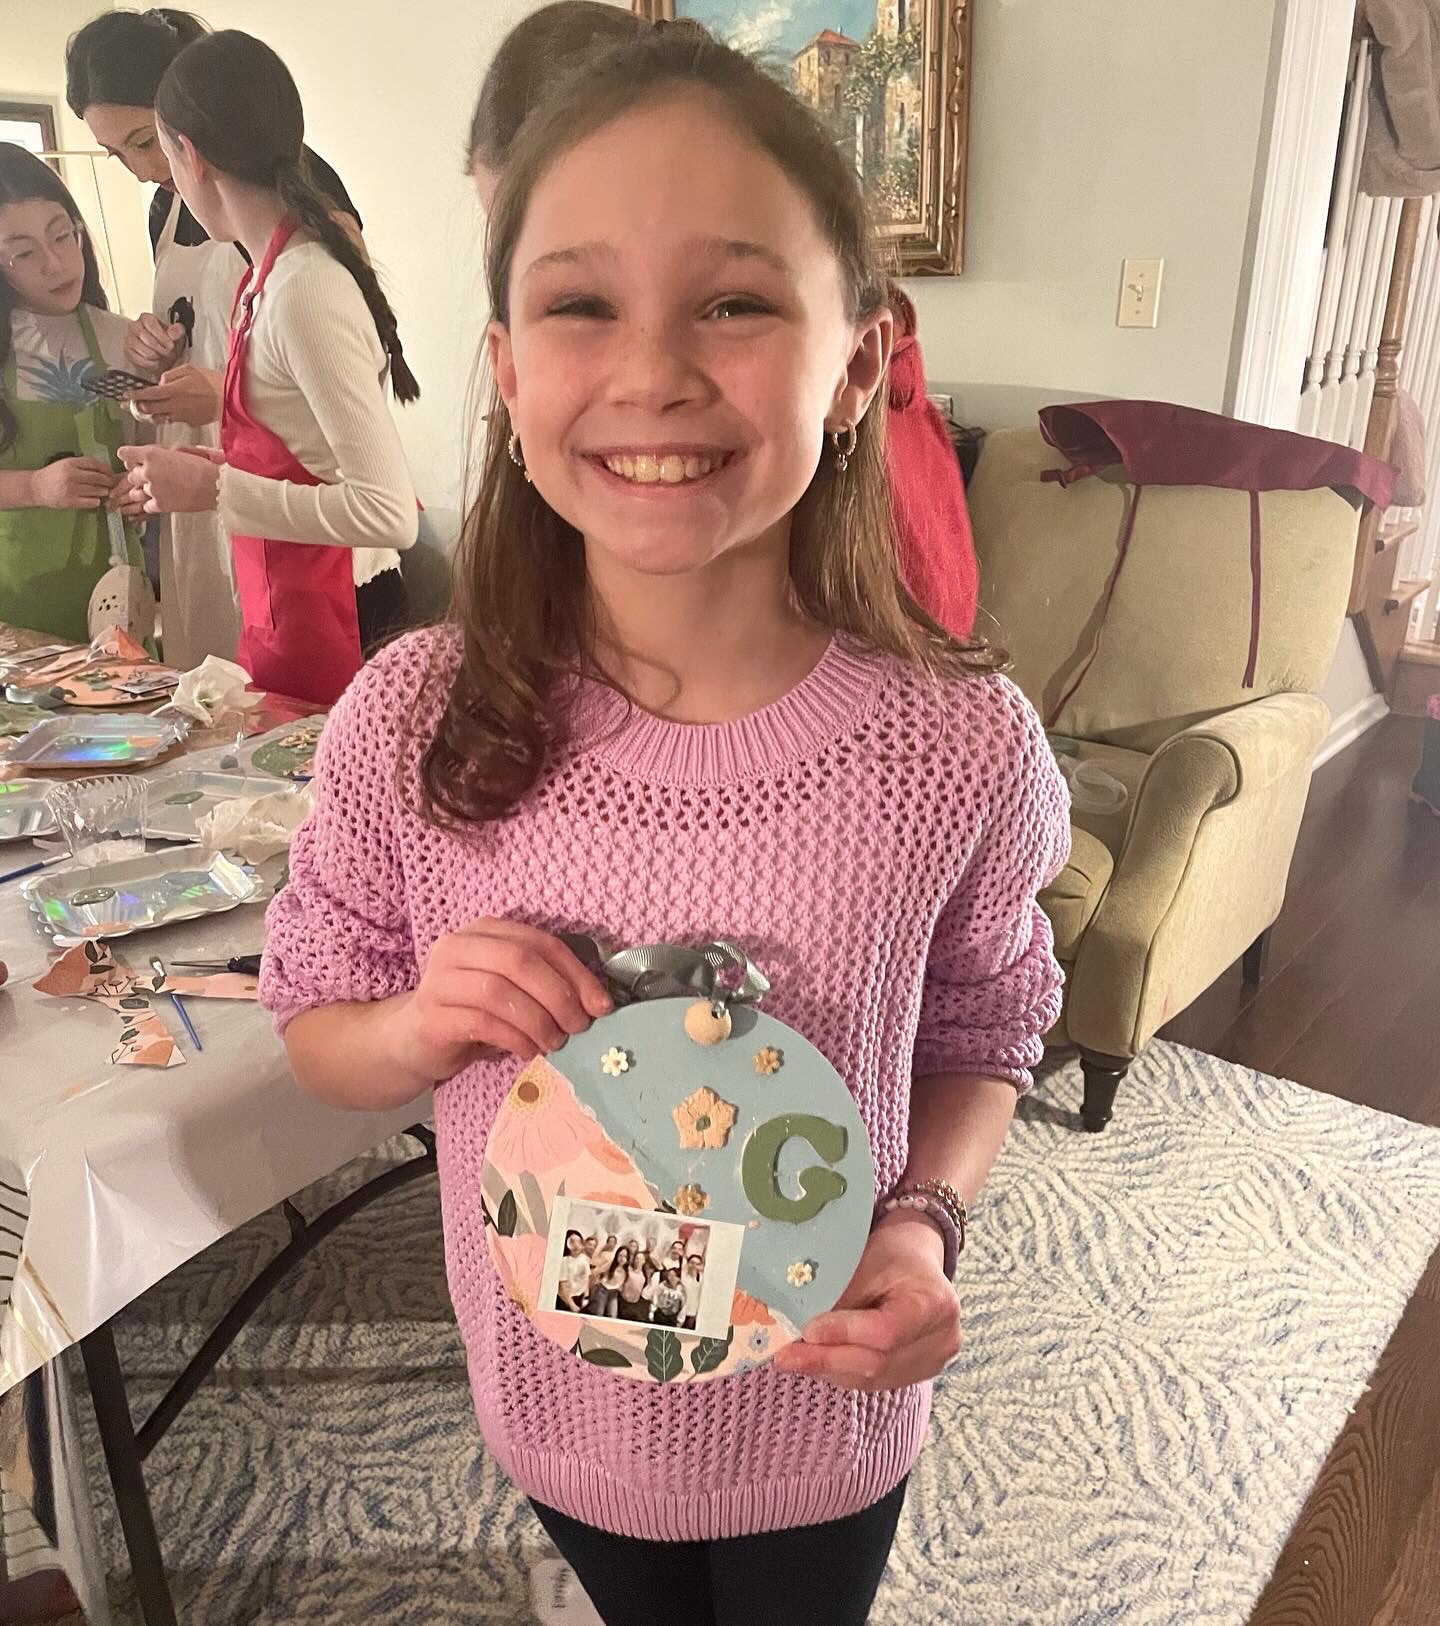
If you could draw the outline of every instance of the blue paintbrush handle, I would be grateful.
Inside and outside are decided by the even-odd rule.
[[[45,861],[39,861],[11,870],[0,875],[0,883],[24,877],[42,871],[46,866]]]
[[[183,1001],[179,995],[172,992],[170,996],[176,1011],[187,1032],[194,1047],[197,1052],[203,1050],[203,1046],[185,1008]]]

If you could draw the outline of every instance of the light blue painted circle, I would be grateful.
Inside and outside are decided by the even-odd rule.
[[[875,1197],[873,1164],[866,1132],[852,1096],[834,1067],[801,1035],[763,1012],[747,1007],[734,1007],[731,1038],[711,1047],[697,1045],[684,1031],[684,1017],[690,997],[642,1001],[603,1018],[547,1058],[666,1202],[682,1184],[699,1184],[710,1202],[698,1219],[746,1225],[737,1286],[798,1326],[835,1305],[854,1273],[870,1231]],[[741,1181],[741,1154],[756,1126],[787,1113],[817,1114],[846,1130],[846,1151],[834,1167],[847,1181],[846,1191],[801,1225],[762,1218],[752,1208]],[[695,1091],[706,1086],[736,1109],[736,1120],[722,1149],[682,1149],[672,1110]],[[799,1196],[798,1173],[827,1164],[809,1144],[798,1137],[785,1144],[778,1163],[780,1186],[785,1196]],[[754,1055],[767,1046],[782,1052],[783,1066],[767,1077],[756,1072]],[[628,1053],[630,1069],[616,1078],[603,1073],[600,1059],[613,1048]],[[816,1272],[810,1285],[796,1288],[786,1278],[790,1265],[809,1260]]]

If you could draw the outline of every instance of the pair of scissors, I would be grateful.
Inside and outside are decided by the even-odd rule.
[[[262,955],[256,953],[220,960],[171,960],[172,967],[194,970],[225,971],[253,975],[259,975]]]

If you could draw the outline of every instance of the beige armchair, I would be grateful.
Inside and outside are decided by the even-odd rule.
[[[1262,567],[1253,686],[1243,685],[1253,635],[1249,496],[1245,493],[1193,487],[1147,488],[1122,569],[1115,570],[1128,487],[1106,474],[1065,487],[1041,478],[1064,461],[1032,429],[994,433],[987,442],[969,494],[980,569],[981,631],[1010,650],[1015,680],[1046,718],[1056,750],[1097,764],[1126,787],[1127,799],[1116,811],[1074,812],[1070,863],[1042,898],[1068,978],[1064,1013],[1049,1042],[1078,1046],[1085,1074],[1084,1125],[1094,1132],[1105,1127],[1125,1071],[1156,1031],[1239,959],[1250,981],[1261,979],[1267,931],[1280,911],[1316,750],[1328,730],[1328,711],[1316,694],[1329,668],[1345,612],[1358,522],[1357,508],[1332,490],[1264,493],[1261,502]]]

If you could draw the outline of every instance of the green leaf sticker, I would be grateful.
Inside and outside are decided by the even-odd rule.
[[[690,1359],[692,1367],[697,1375],[703,1375],[715,1371],[723,1362],[730,1348],[733,1332],[732,1326],[724,1340],[703,1336],[691,1350]]]
[[[133,1027],[128,1027],[120,1033],[120,1042],[125,1043],[134,1040],[138,1035],[138,1029]]]
[[[151,986],[154,991],[161,991],[166,980],[164,974],[157,974],[153,979]]]
[[[579,1350],[580,1358],[598,1366],[610,1368],[629,1368],[633,1364],[627,1357],[617,1350],[604,1347]],[[655,1370],[653,1363],[650,1370]]]
[[[102,952],[96,943],[87,939],[84,944],[84,955],[93,964],[97,964],[102,958]]]
[[[646,1362],[649,1372],[656,1381],[662,1383],[674,1380],[682,1371],[682,1353],[679,1339],[675,1332],[662,1328],[653,1328],[649,1333],[646,1344]]]
[[[496,1225],[497,1233],[507,1237],[514,1235],[517,1219],[517,1207],[513,1193],[507,1189],[500,1204]]]
[[[149,1008],[148,1001],[143,998],[132,996],[127,996],[119,1000],[119,1007],[124,1010],[145,1010]]]

